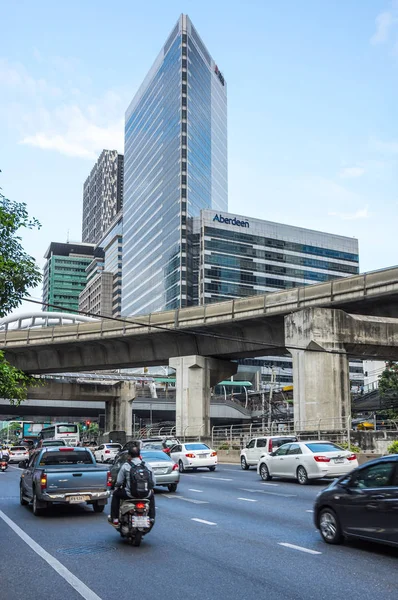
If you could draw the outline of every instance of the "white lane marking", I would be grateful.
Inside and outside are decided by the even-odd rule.
[[[233,479],[229,478],[225,478],[213,476],[203,476],[203,475],[200,477],[204,478],[216,480],[221,481],[233,481]]]
[[[252,489],[242,488],[238,488],[243,491],[247,491],[247,492],[264,494],[282,497],[297,497],[297,495],[293,494],[283,494],[283,493],[267,491],[263,490]]]
[[[4,513],[0,510],[0,517],[25,543],[37,554],[44,560],[86,600],[101,600],[101,598],[93,591],[89,588],[60,562],[46,551],[17,525]]]
[[[164,494],[161,496],[171,499],[177,499],[192,503],[197,504],[207,504],[210,502],[205,501],[188,498],[182,497],[184,496],[170,495]]]
[[[311,510],[306,510],[307,513],[312,513],[315,511]]]
[[[217,523],[197,518],[193,518],[190,520],[197,522],[209,525],[217,525]]]
[[[318,551],[317,551],[299,546],[293,544],[287,543],[279,543],[277,544],[291,549],[292,549],[300,551],[314,555],[319,555],[323,553]]]
[[[238,497],[237,499],[242,501],[251,502],[257,502],[257,500],[253,499],[246,498],[242,497]]]
[[[203,490],[195,489],[193,488],[189,488],[189,491],[200,493],[203,493]]]
[[[273,483],[264,482],[260,482],[261,484],[262,485],[275,487],[279,487],[279,484]]]

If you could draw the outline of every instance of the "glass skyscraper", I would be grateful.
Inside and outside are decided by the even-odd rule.
[[[225,79],[200,38],[188,16],[182,14],[126,112],[125,132],[124,187],[122,310],[124,316],[189,306],[194,303],[192,273],[193,252],[191,242],[192,218],[200,215],[201,209],[227,210],[228,196],[227,173],[227,88]]]

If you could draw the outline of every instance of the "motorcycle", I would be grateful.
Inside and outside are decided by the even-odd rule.
[[[1,459],[0,462],[0,470],[3,472],[7,470],[8,466],[8,461]]]
[[[119,531],[122,538],[126,538],[129,543],[136,547],[140,546],[142,539],[153,528],[153,523],[149,517],[149,499],[128,499],[121,502],[119,517]]]

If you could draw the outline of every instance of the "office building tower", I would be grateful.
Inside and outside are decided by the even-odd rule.
[[[120,317],[121,311],[121,292],[122,270],[122,236],[123,218],[119,216],[95,248],[101,252],[101,258],[97,255],[86,268],[87,279],[86,286],[80,295],[79,304],[79,309],[84,312],[106,316]]]
[[[98,244],[122,210],[123,200],[123,155],[118,154],[117,150],[103,150],[85,182],[83,190],[82,242]]]
[[[79,305],[79,296],[86,284],[87,276],[86,269],[93,259],[98,257],[103,259],[103,252],[101,248],[96,248],[94,244],[68,243],[60,243],[52,242],[49,247],[45,255],[46,263],[44,267],[43,278],[43,292],[42,296],[43,304],[43,310],[54,311],[64,311],[77,312]],[[49,307],[48,304],[59,306],[60,308]]]
[[[213,210],[202,210],[200,217],[193,218],[190,244],[192,248],[192,294],[195,304],[204,304],[234,299],[286,289],[330,281],[339,277],[356,275],[359,271],[358,239],[316,231]],[[241,359],[241,372],[251,366],[261,368],[263,382],[270,381],[272,372],[276,370],[278,384],[287,385],[292,382],[292,369],[291,360],[288,356]],[[350,361],[350,377],[353,384],[363,385],[363,369],[361,361]]]
[[[124,170],[122,315],[132,315],[193,305],[188,270],[191,249],[188,245],[188,221],[206,207],[226,212],[228,199],[227,172],[227,87],[225,79],[187,16],[182,14],[126,112]]]

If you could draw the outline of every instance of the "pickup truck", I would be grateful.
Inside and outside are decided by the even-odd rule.
[[[111,484],[111,478],[110,473],[106,467],[98,466],[92,453],[88,448],[63,446],[61,447],[45,447],[34,451],[28,460],[22,461],[18,464],[23,470],[20,481],[20,505],[26,505],[31,501],[34,515],[38,516],[46,508],[55,503],[70,504],[76,504],[85,502],[92,505],[95,513],[103,512],[110,494]]]

